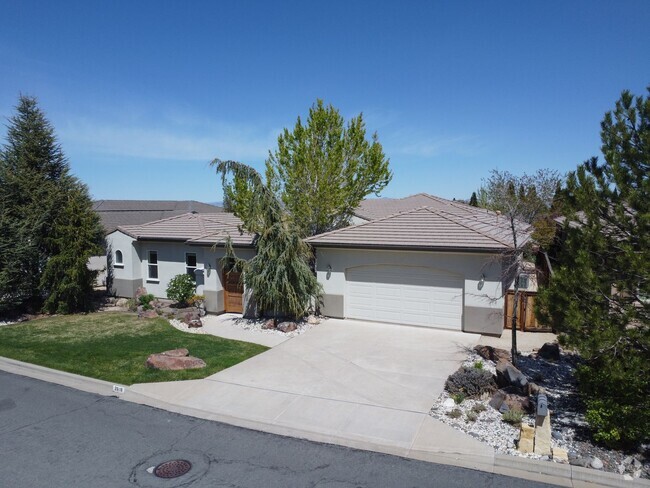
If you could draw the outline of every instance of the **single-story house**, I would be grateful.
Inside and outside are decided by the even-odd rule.
[[[456,202],[445,201],[436,197],[434,205],[403,211],[306,239],[316,250],[317,276],[324,289],[322,314],[333,317],[351,318],[448,329],[477,333],[500,334],[503,328],[504,295],[514,279],[504,258],[512,247],[512,238],[506,218],[497,214]],[[375,216],[380,214],[382,202],[379,198],[371,204]],[[389,211],[395,209],[395,200],[388,200]],[[428,196],[418,194],[417,199],[429,200]]]
[[[244,291],[239,274],[224,267],[221,262],[225,255],[224,245],[228,235],[239,258],[248,259],[254,257],[253,236],[239,231],[241,221],[231,213],[222,212],[213,214],[185,213],[181,215],[139,225],[120,226],[106,237],[112,254],[113,280],[112,290],[117,296],[133,297],[137,289],[144,286],[148,292],[160,298],[165,298],[169,281],[178,274],[187,273],[196,278],[197,294],[205,296],[205,305],[208,312],[218,313],[227,312],[242,313],[245,306]]]
[[[405,199],[378,199],[364,202],[357,213],[361,223],[309,238],[307,242],[315,248],[317,277],[324,290],[322,313],[327,316],[449,329],[477,333],[500,334],[503,329],[504,297],[513,280],[504,257],[513,246],[508,221],[503,216],[460,203],[421,194]],[[238,256],[247,259],[254,255],[253,235],[240,232],[241,221],[231,214],[224,212],[216,214],[187,214],[144,224],[121,226],[107,236],[113,255],[114,290],[118,296],[133,296],[138,287],[143,286],[157,297],[165,297],[168,282],[175,275],[186,272],[196,276],[197,293],[205,295],[207,311],[215,313],[240,312],[246,308],[246,296],[237,274],[228,272],[222,265],[226,237],[230,236]],[[426,203],[400,212],[403,206]],[[393,214],[376,217],[383,212]]]
[[[203,213],[218,213],[224,211],[222,207],[191,200],[180,201],[172,200],[94,200],[92,209],[97,213],[104,228],[105,235],[112,233],[120,226],[131,225],[138,225],[190,212]],[[98,287],[106,285],[107,273],[107,262],[106,255],[91,257],[88,264],[89,269],[98,272],[96,283]]]

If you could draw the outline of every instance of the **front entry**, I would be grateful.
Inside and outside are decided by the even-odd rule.
[[[225,312],[230,313],[243,313],[243,291],[244,293],[243,285],[241,281],[241,273],[236,271],[230,271],[226,268],[224,268],[223,275],[224,299]]]

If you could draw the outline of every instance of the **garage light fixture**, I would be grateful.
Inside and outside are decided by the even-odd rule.
[[[483,287],[485,282],[485,276],[486,275],[482,274],[481,275],[477,286],[478,290],[482,290]]]
[[[327,265],[327,270],[326,279],[328,279],[329,280],[331,276],[332,268],[330,264]]]

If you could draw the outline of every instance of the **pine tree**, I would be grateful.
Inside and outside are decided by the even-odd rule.
[[[568,176],[566,188],[562,193],[566,222],[562,232],[564,240],[558,252],[559,262],[549,286],[539,294],[538,317],[560,332],[563,343],[578,350],[583,360],[578,370],[579,386],[587,407],[587,420],[594,430],[596,439],[611,445],[633,445],[650,440],[650,97],[635,97],[626,90],[616,104],[615,110],[606,114],[601,124],[603,164],[593,157]]]
[[[42,288],[42,277],[50,259],[63,251],[57,243],[63,236],[60,226],[65,225],[63,216],[68,205],[70,191],[87,192],[69,173],[69,166],[52,128],[34,97],[20,96],[14,117],[10,117],[6,143],[0,152],[0,246],[0,313],[40,308],[47,293],[51,293],[55,287]],[[93,208],[87,203],[91,213]]]
[[[471,199],[470,197],[469,204],[471,206],[478,207],[478,203],[477,196],[476,192],[472,192]]]

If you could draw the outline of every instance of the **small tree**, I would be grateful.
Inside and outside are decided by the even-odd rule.
[[[472,192],[472,194],[469,201],[469,205],[471,206],[478,207],[478,203],[477,196],[476,192]]]
[[[487,208],[501,213],[506,220],[509,230],[512,246],[502,257],[504,279],[508,283],[514,282],[514,300],[511,325],[512,331],[512,340],[511,353],[513,364],[517,362],[517,327],[519,292],[519,276],[523,270],[522,266],[525,252],[529,249],[531,243],[530,235],[536,224],[547,215],[552,203],[556,188],[560,178],[557,172],[546,169],[531,175],[525,174],[517,176],[505,171],[493,170],[480,191],[485,197],[485,204]]]
[[[635,445],[650,439],[650,133],[650,97],[635,97],[626,90],[616,104],[615,110],[606,114],[601,124],[603,163],[594,158],[585,162],[569,175],[565,191],[565,224],[563,230],[564,239],[557,256],[559,262],[549,286],[542,290],[538,298],[538,317],[558,330],[563,343],[578,350],[583,360],[578,370],[579,387],[587,408],[586,418],[594,430],[596,439],[612,446]]]
[[[176,302],[180,305],[187,305],[189,300],[195,293],[196,285],[192,277],[185,273],[174,276],[169,283],[166,292],[168,298]]]
[[[255,235],[256,255],[249,261],[237,258],[229,238],[226,243],[226,255],[223,262],[234,260],[235,267],[243,271],[243,280],[247,287],[253,292],[259,313],[272,314],[277,320],[278,316],[302,317],[308,309],[320,300],[321,288],[309,265],[312,256],[310,248],[302,239],[300,234],[279,200],[254,169],[241,163],[215,159],[212,163],[225,183],[229,175],[244,182],[252,189],[251,198],[247,204],[247,211],[239,217],[243,219],[243,229]]]
[[[278,138],[278,148],[269,155],[266,165],[266,182],[268,188],[282,205],[291,221],[292,232],[298,232],[303,238],[348,225],[353,212],[364,198],[371,194],[379,194],[392,178],[387,159],[376,134],[367,140],[365,123],[361,114],[353,118],[346,124],[339,111],[331,105],[326,106],[321,99],[310,108],[306,124],[299,117],[292,131],[286,128]],[[224,200],[236,215],[243,218],[248,209],[252,189],[247,181],[234,176],[233,181],[224,183]]]

